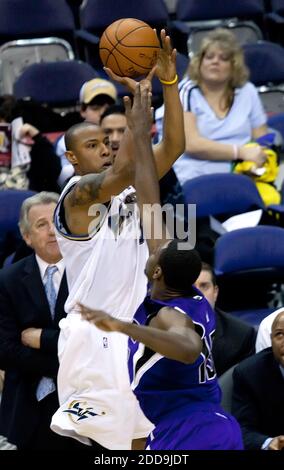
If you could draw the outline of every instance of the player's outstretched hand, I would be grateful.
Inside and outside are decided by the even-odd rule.
[[[151,70],[148,75],[139,82],[129,77],[122,77],[117,75],[109,68],[104,67],[105,71],[112,80],[116,81],[126,87],[128,91],[134,95],[137,83],[140,83],[141,87],[144,88],[148,89],[150,92],[152,89],[152,80],[155,73],[156,66],[154,66]]]
[[[126,114],[128,128],[135,133],[145,132],[150,134],[153,118],[151,104],[151,93],[145,87],[143,88],[141,84],[137,83],[135,89],[133,103],[131,107],[131,101],[129,97],[124,97],[124,103]]]
[[[91,309],[81,304],[78,304],[79,310],[81,314],[83,319],[88,321],[96,326],[100,329],[104,331],[119,331],[119,325],[121,322],[103,311]]]
[[[160,35],[161,43],[162,47],[160,50],[155,70],[156,75],[159,79],[167,82],[171,82],[175,80],[176,74],[176,58],[177,50],[172,48],[171,43],[170,37],[166,33],[164,29],[162,29]]]

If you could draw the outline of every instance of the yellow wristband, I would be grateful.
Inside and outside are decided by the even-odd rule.
[[[175,84],[178,80],[178,76],[177,73],[172,81],[167,81],[160,79],[158,80],[164,85],[171,85]]]

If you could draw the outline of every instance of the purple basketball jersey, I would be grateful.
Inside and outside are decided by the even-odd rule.
[[[207,300],[194,288],[192,297],[178,297],[164,302],[153,300],[147,297],[134,316],[134,322],[145,325],[165,306],[174,308],[189,316],[194,323],[196,331],[201,337],[203,344],[203,349],[196,361],[192,364],[186,364],[166,358],[129,338],[129,371],[133,389],[144,413],[156,426],[147,443],[148,448],[164,450],[177,449],[242,449],[240,429],[234,418],[224,412],[220,406],[221,392],[217,381],[212,354],[212,342],[215,329],[215,315]]]

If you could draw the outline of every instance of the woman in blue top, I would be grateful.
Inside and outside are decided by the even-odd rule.
[[[187,180],[203,174],[213,173],[230,172],[232,163],[236,160],[245,160],[254,161],[257,166],[262,166],[265,160],[265,155],[260,146],[252,147],[244,146],[249,142],[267,134],[266,116],[256,89],[252,83],[247,81],[249,74],[244,62],[243,52],[233,33],[225,29],[219,28],[211,32],[203,39],[200,49],[191,61],[187,75],[180,84],[180,96],[184,111],[184,122],[186,141],[185,152],[173,166],[179,180],[182,184]],[[159,132],[163,115],[163,109],[159,108],[156,113],[157,128]]]

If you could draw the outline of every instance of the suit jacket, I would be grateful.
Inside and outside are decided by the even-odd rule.
[[[24,445],[35,430],[39,422],[39,408],[36,396],[36,390],[40,380],[44,375],[56,379],[58,369],[57,346],[59,331],[58,322],[66,315],[64,311],[64,304],[68,294],[65,273],[62,279],[57,298],[54,321],[52,320],[46,295],[35,256],[31,255],[0,271],[0,368],[6,371],[0,411],[0,433],[7,437],[9,441],[19,446]],[[21,331],[29,327],[42,328],[41,343],[40,350],[24,346],[21,342]]]
[[[234,383],[232,405],[232,411],[241,426],[245,448],[249,450],[259,450],[264,442],[269,437],[275,437],[284,434],[284,408],[283,404],[284,390],[284,379],[282,375],[278,364],[274,358],[271,348],[267,348],[259,353],[245,360],[234,369],[233,378]]]
[[[237,318],[216,308],[215,310],[216,318],[216,330],[214,338],[212,351],[217,375],[220,376],[227,370],[244,359],[255,353],[255,348],[256,332],[253,327]]]

